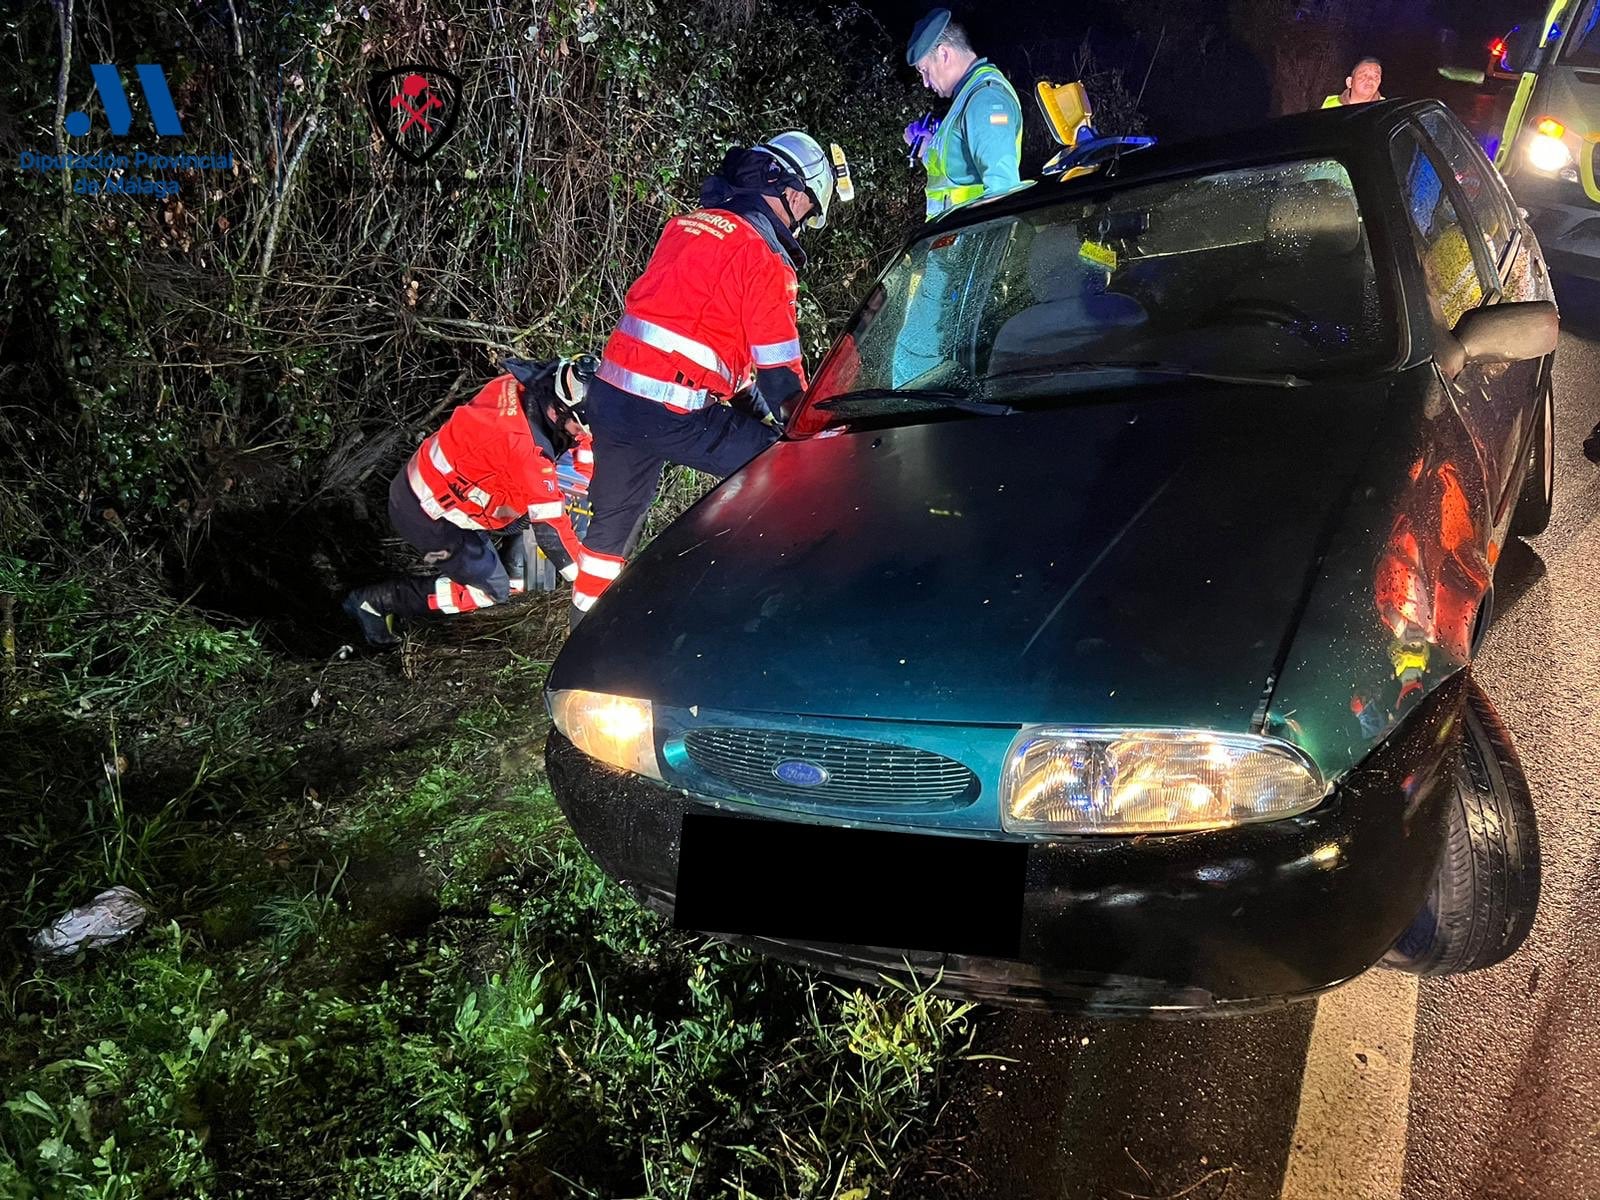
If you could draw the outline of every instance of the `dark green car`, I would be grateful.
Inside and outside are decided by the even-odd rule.
[[[1531,923],[1539,886],[1532,812],[1509,737],[1468,670],[1493,608],[1494,567],[1507,537],[1542,531],[1551,507],[1551,363],[1558,322],[1539,246],[1483,154],[1440,105],[1397,102],[1288,117],[1244,136],[1133,153],[1086,178],[1035,185],[918,230],[820,368],[785,438],[721,485],[641,552],[575,633],[550,672],[548,761],[555,794],[591,855],[640,899],[685,924],[859,979],[905,971],[959,996],[1120,1012],[1230,1010],[1313,995],[1380,962],[1433,973],[1485,966],[1513,952]]]

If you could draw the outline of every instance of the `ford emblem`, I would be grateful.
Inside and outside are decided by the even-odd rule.
[[[781,781],[789,785],[808,788],[821,785],[829,780],[829,772],[820,765],[804,760],[786,760],[777,764],[773,769],[772,774]]]

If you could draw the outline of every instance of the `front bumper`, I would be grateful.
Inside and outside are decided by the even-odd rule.
[[[964,999],[1099,1013],[1177,1015],[1259,1008],[1309,997],[1354,977],[1378,961],[1421,909],[1443,842],[1459,733],[1460,679],[1449,681],[1312,812],[1300,817],[1208,833],[1128,838],[1084,837],[1029,844],[1019,956],[1015,959],[743,937],[726,940],[851,979],[871,981],[893,974]],[[587,852],[638,899],[667,916],[673,912],[682,821],[686,813],[733,808],[601,765],[553,731],[546,750],[553,793]]]
[[[1537,177],[1521,171],[1510,182],[1514,197],[1526,211],[1550,270],[1584,278],[1600,279],[1600,205],[1589,202],[1580,185]]]

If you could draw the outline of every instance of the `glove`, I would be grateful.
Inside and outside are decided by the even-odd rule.
[[[753,385],[739,389],[726,399],[727,405],[736,410],[759,418],[764,415],[765,409],[760,403]]]
[[[903,135],[903,139],[908,146],[919,147],[919,143],[924,142],[931,139],[937,131],[939,126],[939,119],[931,113],[925,113],[906,126]]]
[[[936,134],[940,124],[939,119],[931,113],[926,113],[906,126],[902,138],[911,150],[911,158],[920,159],[926,147]]]
[[[774,413],[766,400],[753,385],[735,393],[726,402],[731,406],[756,418],[765,424],[780,430],[784,429],[784,422],[780,414]]]

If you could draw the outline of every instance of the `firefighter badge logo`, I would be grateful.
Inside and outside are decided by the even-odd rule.
[[[414,166],[421,166],[439,151],[457,129],[462,91],[460,78],[443,68],[419,64],[408,64],[373,75],[368,86],[368,98],[371,115],[384,140],[399,157]]]

